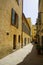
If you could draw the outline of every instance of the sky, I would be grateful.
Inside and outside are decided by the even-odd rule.
[[[31,21],[33,25],[36,23],[36,19],[38,15],[38,0],[23,0],[23,13],[25,14],[26,18],[27,18],[31,17]]]

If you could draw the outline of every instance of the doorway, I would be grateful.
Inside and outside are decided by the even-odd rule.
[[[42,47],[43,45],[43,35],[42,37]]]
[[[43,53],[43,35],[42,37],[42,47],[41,48]]]
[[[26,45],[26,38],[24,38],[24,45]]]
[[[16,35],[14,35],[13,38],[13,49],[16,49]]]

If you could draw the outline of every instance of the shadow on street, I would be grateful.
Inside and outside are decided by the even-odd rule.
[[[35,49],[35,45],[34,45],[32,50],[31,53],[27,55],[21,63],[17,64],[18,65],[43,65],[43,56],[42,55],[38,55],[37,52],[36,47]]]

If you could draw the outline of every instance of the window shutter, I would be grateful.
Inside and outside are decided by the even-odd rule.
[[[15,12],[13,8],[12,7],[11,16],[11,22],[13,26],[15,22]]]

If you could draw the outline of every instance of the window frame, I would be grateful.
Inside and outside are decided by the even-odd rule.
[[[11,25],[16,26],[18,29],[19,23],[19,19],[18,21],[19,16],[18,15],[12,7],[11,12]]]
[[[18,37],[18,41],[20,44],[20,34]]]

